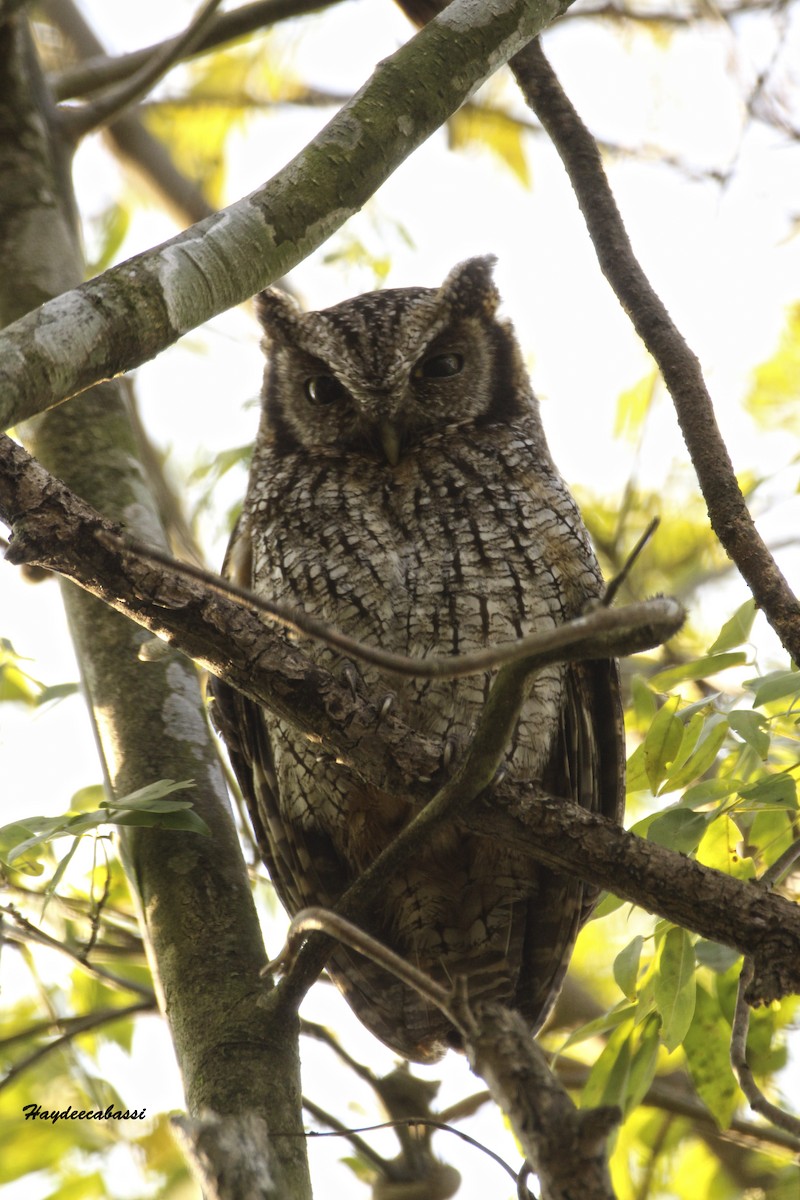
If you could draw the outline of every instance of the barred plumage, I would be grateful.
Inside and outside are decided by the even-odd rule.
[[[459,653],[551,628],[579,613],[603,586],[578,510],[552,462],[511,325],[494,316],[499,298],[491,277],[492,259],[481,258],[458,265],[439,290],[416,288],[366,294],[322,312],[303,313],[280,292],[264,292],[258,302],[269,354],[262,416],[244,509],[227,556],[226,571],[236,582],[323,618],[356,639],[409,655]],[[576,934],[593,898],[583,883],[540,868],[528,857],[454,828],[441,832],[412,866],[388,880],[383,905],[368,923],[369,931],[442,981],[467,975],[470,994],[511,1002],[537,1029],[558,993]],[[331,905],[413,814],[413,803],[366,786],[287,724],[217,685],[221,722],[275,888],[290,913],[309,904]],[[621,816],[623,747],[616,665],[606,661],[550,667],[537,674],[507,754],[511,775],[617,819]],[[380,969],[346,949],[336,949],[328,970],[362,1021],[387,1044],[409,1058],[432,1059],[458,1040],[444,1018]],[[357,668],[376,698],[394,692],[396,711],[414,728],[462,747],[473,729],[492,680],[488,675],[450,681],[388,680],[371,668]],[[306,652],[335,670],[340,666],[333,652],[304,642]]]

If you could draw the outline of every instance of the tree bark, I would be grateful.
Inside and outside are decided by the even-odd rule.
[[[172,1033],[191,1115],[211,1110],[228,1119],[260,1117],[270,1130],[302,1132],[296,1024],[275,1028],[259,974],[266,957],[220,767],[205,718],[196,672],[184,657],[172,652],[155,662],[140,662],[141,629],[70,584],[63,584],[63,594],[109,787],[117,797],[161,778],[194,778],[193,804],[212,831],[212,836],[131,827],[121,835],[122,857],[140,909],[153,972]],[[20,16],[0,27],[0,144],[3,154],[0,231],[4,268],[0,290],[0,314],[5,322],[80,280],[82,272],[68,168],[54,132],[53,117],[26,25]],[[42,460],[84,496],[150,538],[163,541],[120,389],[106,383],[65,407],[26,424],[23,435]],[[269,1143],[273,1170],[286,1194],[302,1200],[310,1195],[303,1138],[282,1136]]]

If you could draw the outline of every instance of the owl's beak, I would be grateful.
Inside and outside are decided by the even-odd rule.
[[[394,467],[399,462],[400,454],[400,433],[395,423],[387,419],[382,419],[379,426],[379,437],[382,448],[388,463]]]

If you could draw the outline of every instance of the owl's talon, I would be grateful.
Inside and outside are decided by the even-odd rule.
[[[442,755],[442,765],[445,770],[449,769],[456,757],[459,745],[458,740],[452,735],[447,735],[444,740]]]
[[[509,773],[509,769],[508,764],[504,761],[497,769],[489,785],[489,790],[492,791],[499,787],[507,777]]]
[[[360,676],[354,664],[349,660],[344,660],[341,665],[340,670],[340,674],[349,688],[354,699],[358,699],[358,685],[360,681]]]

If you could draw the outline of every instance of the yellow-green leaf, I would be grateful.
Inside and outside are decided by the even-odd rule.
[[[661,1038],[668,1050],[672,1051],[681,1044],[691,1023],[695,1006],[695,955],[690,936],[686,931],[673,926],[667,933],[660,948],[654,985],[654,991],[656,1006],[662,1020]]]
[[[681,743],[683,736],[683,723],[675,715],[679,702],[679,697],[670,697],[661,708],[646,735],[643,745],[644,766],[651,789],[654,794],[667,774]]]
[[[694,1016],[683,1042],[690,1074],[700,1098],[708,1108],[720,1128],[728,1129],[737,1104],[738,1088],[731,1068],[729,1050],[731,1028],[723,1015],[716,997],[711,995],[703,986],[697,986]]]
[[[757,609],[754,600],[748,599],[738,608],[727,622],[723,625],[717,638],[709,648],[708,653],[712,655],[731,650],[745,642],[748,641]]]

